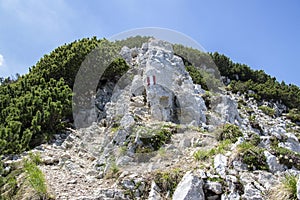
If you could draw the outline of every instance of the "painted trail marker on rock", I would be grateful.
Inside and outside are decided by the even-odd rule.
[[[153,85],[157,84],[156,83],[156,78],[153,74],[153,76],[147,76],[147,84],[148,86]]]

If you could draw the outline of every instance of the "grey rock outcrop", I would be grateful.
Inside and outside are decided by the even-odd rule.
[[[199,86],[193,84],[193,82],[185,67],[181,58],[175,55],[171,44],[160,40],[153,39],[147,44],[147,48],[142,48],[139,53],[136,53],[136,62],[138,63],[139,67],[132,76],[133,78],[128,87],[122,86],[124,90],[115,89],[110,102],[106,104],[106,108],[107,118],[110,119],[114,116],[123,116],[133,111],[128,106],[133,97],[144,96],[146,102],[141,102],[141,105],[135,105],[134,107],[144,107],[148,109],[148,113],[144,111],[142,112],[150,115],[152,119],[160,121],[170,121],[183,124],[200,125],[206,122],[205,112],[207,109],[203,100],[199,93],[204,91],[199,89]],[[124,47],[120,53],[130,65],[132,58],[130,49]],[[135,112],[137,109],[141,113],[142,108],[138,109],[135,108]]]
[[[211,110],[219,115],[213,117],[217,118],[211,122],[212,125],[218,125],[223,124],[227,122],[232,123],[232,124],[237,123],[241,121],[237,107],[237,105],[236,101],[229,96],[220,94],[219,96],[216,96],[212,98],[211,103]]]
[[[214,167],[217,173],[223,178],[225,178],[226,174],[227,161],[227,157],[221,154],[217,154],[214,159]]]
[[[159,192],[160,190],[154,181],[152,181],[151,186],[151,188],[149,194],[148,200],[161,200],[162,198]]]
[[[120,54],[125,60],[127,63],[131,63],[132,59],[132,53],[131,49],[126,46],[122,47]]]
[[[264,152],[268,166],[269,166],[269,170],[274,173],[278,171],[282,171],[286,169],[285,168],[283,164],[282,166],[277,160],[276,156],[272,155],[270,152],[266,151],[264,151]]]
[[[174,55],[171,44],[158,40],[149,41],[148,50],[140,59],[145,61],[145,69],[143,77],[147,96],[147,100],[150,104],[151,114],[154,119],[165,121],[178,121],[183,124],[188,124],[199,125],[206,120],[204,113],[206,107],[203,100],[199,95],[195,93],[195,87],[191,78],[185,69],[185,67],[180,57]],[[149,86],[145,84],[150,78]]]
[[[217,182],[208,181],[207,183],[206,181],[204,188],[211,191],[216,194],[218,194],[216,195],[222,194],[223,190],[222,192],[222,184]]]
[[[203,190],[203,180],[194,175],[190,172],[187,172],[182,179],[176,188],[172,199],[175,200],[192,200],[190,199],[197,200],[204,200],[205,198],[205,196]]]
[[[286,138],[287,136],[287,140],[284,142],[279,143],[280,148],[281,147],[286,148],[292,151],[300,153],[300,145],[298,139],[294,134],[290,133],[286,133],[285,136]]]

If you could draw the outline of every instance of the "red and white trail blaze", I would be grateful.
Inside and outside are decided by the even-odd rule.
[[[156,83],[156,78],[154,75],[149,77],[148,75],[147,80],[147,84],[148,86],[153,85],[157,84]]]

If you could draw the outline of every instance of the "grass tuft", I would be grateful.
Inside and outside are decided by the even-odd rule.
[[[29,182],[32,187],[38,194],[41,198],[45,198],[47,195],[47,190],[46,181],[44,175],[40,169],[38,167],[35,162],[34,162],[30,160],[25,160],[24,163],[24,167],[28,182]]]
[[[217,154],[222,154],[226,152],[229,148],[232,143],[232,141],[228,139],[227,140],[221,141],[218,145],[217,147],[207,150],[199,150],[194,153],[194,158],[198,161],[202,161],[207,160],[207,159],[212,157]]]
[[[289,173],[285,175],[281,181],[281,183],[271,191],[268,197],[268,199],[279,200],[287,199],[292,200],[297,200],[297,182],[299,178],[298,176],[291,174],[290,175]]]

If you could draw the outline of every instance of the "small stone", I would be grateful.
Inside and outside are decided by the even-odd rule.
[[[55,165],[59,163],[59,159],[58,158],[50,157],[46,157],[44,158],[43,158],[42,162],[46,165]]]
[[[68,180],[67,184],[77,184],[77,180],[75,179],[73,179],[69,181]]]
[[[222,184],[217,182],[207,181],[209,182],[205,183],[205,187],[204,188],[213,192],[216,194],[221,194],[222,192]]]
[[[154,181],[152,181],[151,186],[151,188],[149,194],[148,200],[161,200],[162,198],[159,192],[160,192],[160,190]]]
[[[217,173],[223,178],[225,178],[226,174],[227,161],[227,157],[221,154],[217,154],[214,159],[214,167]]]
[[[300,199],[300,178],[298,178],[297,187],[297,198]]]
[[[100,171],[102,172],[99,172],[97,176],[94,176],[98,179],[103,179],[104,177],[104,172]]]

